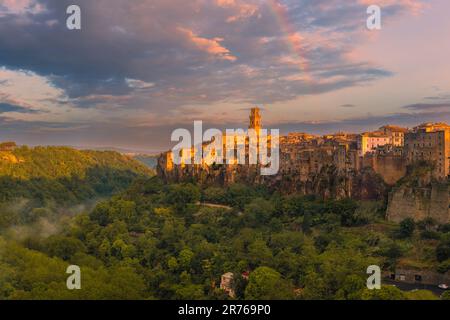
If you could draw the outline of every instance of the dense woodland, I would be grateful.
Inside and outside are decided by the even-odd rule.
[[[139,163],[115,153],[77,151],[65,148],[21,148],[7,152],[10,160],[0,160],[0,196],[3,204],[0,213],[0,299],[225,299],[229,298],[219,287],[221,275],[227,272],[235,273],[236,299],[440,299],[428,291],[403,292],[393,286],[371,291],[366,289],[366,268],[374,263],[386,270],[392,270],[401,263],[415,264],[419,267],[445,272],[450,269],[450,225],[438,225],[431,219],[417,223],[408,219],[397,225],[384,221],[385,208],[383,203],[347,200],[333,201],[295,195],[282,195],[264,189],[237,184],[226,187],[204,187],[193,184],[165,184]],[[82,290],[66,289],[66,267],[71,264],[80,265],[82,272]],[[79,205],[92,200],[93,206],[80,206],[77,211],[60,209]],[[249,273],[248,280],[241,276],[245,271]],[[450,299],[446,292],[441,298]]]
[[[0,145],[0,228],[4,229],[10,226],[29,224],[41,218],[58,218],[63,213],[75,212],[87,206],[91,206],[103,198],[107,198],[116,193],[124,190],[138,177],[151,175],[152,171],[139,162],[115,152],[81,151],[64,147],[15,147],[5,143]]]

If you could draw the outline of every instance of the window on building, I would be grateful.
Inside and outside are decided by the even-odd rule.
[[[420,275],[415,275],[415,281],[421,282],[422,280],[422,276]]]

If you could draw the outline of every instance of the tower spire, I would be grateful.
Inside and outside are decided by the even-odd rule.
[[[257,133],[258,131],[259,133],[262,128],[261,120],[260,109],[257,107],[255,107],[251,109],[250,120],[249,129],[254,129]]]

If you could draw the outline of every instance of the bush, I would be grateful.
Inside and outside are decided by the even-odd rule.
[[[439,240],[441,237],[440,233],[439,233],[435,231],[430,231],[426,230],[422,232],[421,233],[421,238],[424,239],[435,240]]]
[[[417,290],[413,291],[405,292],[404,294],[408,300],[438,300],[438,299],[431,291],[427,290]]]
[[[437,269],[439,273],[445,273],[450,270],[450,259],[446,260],[440,263]]]
[[[399,238],[403,239],[406,238],[410,238],[413,234],[416,226],[414,220],[411,218],[407,218],[402,221],[401,222],[399,228],[396,232],[396,236]]]
[[[369,289],[364,290],[364,291],[362,295],[362,300],[405,300],[406,298],[405,294],[399,289],[393,286],[382,286],[381,290],[367,290]]]
[[[209,187],[204,190],[202,194],[202,201],[207,202],[222,204],[226,204],[226,192],[223,188],[213,187]]]
[[[283,279],[280,273],[268,267],[259,267],[250,274],[249,281],[245,291],[245,298],[249,300],[281,300],[292,299],[294,295],[292,286],[288,281]]]
[[[438,231],[444,233],[450,233],[450,223],[449,223],[447,224],[446,224],[439,226]]]
[[[447,241],[443,241],[437,246],[436,251],[436,257],[439,262],[442,262],[448,259],[450,259],[450,240],[445,240]]]
[[[437,225],[436,221],[432,218],[428,217],[416,223],[418,229],[424,231],[429,231],[433,229]]]
[[[444,300],[449,301],[450,299],[450,291],[448,291],[444,292],[441,296],[441,300]]]
[[[392,242],[382,249],[381,252],[382,255],[394,260],[401,257],[403,255],[403,251],[401,247],[397,244],[398,243]]]
[[[194,204],[200,200],[200,191],[198,186],[191,184],[176,184],[170,186],[166,196],[169,203],[173,204],[176,209],[180,211],[186,208],[188,204]]]

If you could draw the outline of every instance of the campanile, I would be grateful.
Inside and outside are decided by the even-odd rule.
[[[260,109],[257,107],[251,109],[249,130],[250,129],[254,129],[254,130],[259,133],[262,128],[261,120]]]

